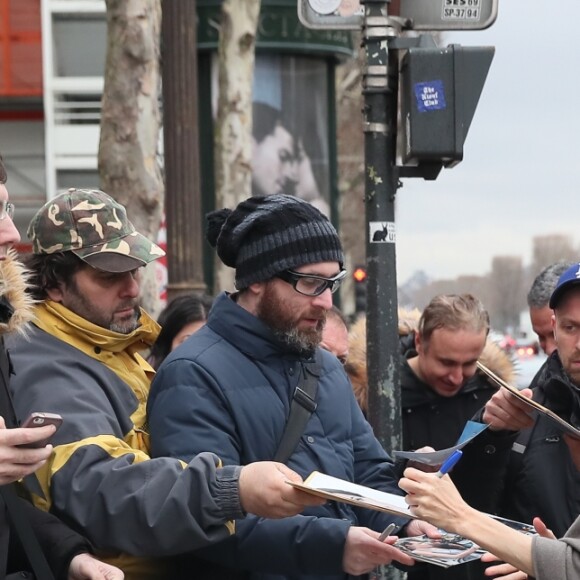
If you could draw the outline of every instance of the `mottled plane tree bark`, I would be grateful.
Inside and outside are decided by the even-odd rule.
[[[228,207],[233,208],[238,202],[251,195],[252,123],[252,93],[255,53],[256,34],[261,4],[260,0],[224,0],[222,7],[218,56],[219,68],[218,79],[219,89],[214,147],[216,195],[216,208]],[[215,290],[233,290],[233,271],[216,259]]]

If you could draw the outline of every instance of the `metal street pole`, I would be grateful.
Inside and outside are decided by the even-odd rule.
[[[369,419],[378,440],[388,452],[402,447],[402,427],[399,376],[399,359],[395,227],[395,196],[398,186],[398,177],[395,164],[396,158],[397,99],[398,85],[398,58],[396,50],[389,50],[389,40],[398,34],[387,17],[389,2],[378,0],[360,0],[365,6],[363,37],[366,55],[363,79],[365,148],[365,192],[367,283],[367,351]],[[405,577],[402,572],[391,566],[382,566],[373,571],[372,578],[393,580]]]
[[[162,77],[164,122],[163,122],[166,195],[166,211],[168,262],[168,300],[186,292],[200,292],[206,289],[203,274],[201,216],[202,210],[199,162],[197,60],[197,13],[195,0],[162,0]]]
[[[366,53],[366,65],[363,78],[365,149],[365,198],[367,235],[367,356],[369,387],[369,418],[376,436],[388,452],[401,447],[401,413],[399,379],[397,293],[395,227],[395,196],[398,186],[398,176],[395,164],[396,156],[397,93],[398,89],[398,59],[396,50],[389,50],[388,42],[399,34],[387,17],[387,2],[379,0],[364,0],[365,10],[363,37]]]

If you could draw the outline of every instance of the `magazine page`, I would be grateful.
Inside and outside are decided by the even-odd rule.
[[[579,430],[547,408],[537,402],[522,394],[517,388],[510,385],[504,381],[489,369],[479,362],[477,362],[478,368],[488,376],[498,387],[502,387],[506,389],[516,397],[534,410],[549,418],[562,431],[580,440],[580,430]]]
[[[343,502],[358,506],[394,514],[409,518],[416,518],[410,512],[409,507],[405,501],[404,496],[379,491],[315,471],[301,484],[289,481],[286,482],[301,490],[335,501]]]
[[[515,530],[528,535],[536,535],[537,533],[535,529],[532,524],[528,524],[517,521],[512,520],[495,515],[491,514],[487,514],[492,518],[505,525]]]
[[[429,452],[407,451],[400,451],[396,450],[392,452],[393,457],[411,460],[420,463],[431,466],[440,466],[456,450],[461,449],[487,428],[489,425],[473,421],[467,421],[462,433],[457,442],[454,446],[445,449]]]
[[[446,533],[440,538],[434,539],[425,535],[414,537],[402,538],[396,541],[394,545],[402,551],[409,555],[416,560],[436,565],[445,568],[469,562],[480,558],[484,551],[480,549],[478,545],[463,537],[455,534]]]

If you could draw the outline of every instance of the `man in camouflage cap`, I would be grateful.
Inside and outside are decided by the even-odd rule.
[[[51,254],[70,251],[94,268],[110,272],[125,272],[142,266],[164,255],[163,250],[137,231],[128,219],[125,208],[104,192],[98,190],[78,189],[71,188],[45,204],[32,219],[27,232],[32,244],[33,254]]]
[[[124,207],[100,190],[71,189],[46,203],[34,217],[28,231],[34,252],[26,262],[31,271],[32,294],[39,302],[35,308],[35,319],[27,340],[14,340],[9,344],[15,376],[12,384],[18,416],[25,416],[33,411],[61,413],[65,422],[53,439],[54,451],[37,476],[40,486],[31,486],[36,503],[64,517],[68,523],[84,532],[98,550],[119,556],[111,560],[124,570],[126,580],[177,578],[166,556],[187,552],[233,533],[232,519],[243,516],[245,511],[272,517],[297,513],[313,500],[285,483],[288,478],[300,480],[299,476],[284,466],[270,462],[221,469],[219,458],[206,452],[185,463],[171,458],[150,459],[145,410],[153,370],[139,353],[154,343],[160,327],[139,306],[139,269],[163,254],[162,250],[138,232],[128,220]]]
[[[157,330],[148,317],[140,320],[142,314],[139,308],[139,268],[164,255],[163,250],[135,230],[128,218],[124,207],[102,191],[85,189],[70,189],[46,203],[34,216],[28,228],[28,236],[32,243],[33,256],[26,261],[33,274],[33,295],[40,300],[49,299],[66,307],[90,322],[112,331],[127,334],[144,325],[150,330],[143,347],[154,341]]]

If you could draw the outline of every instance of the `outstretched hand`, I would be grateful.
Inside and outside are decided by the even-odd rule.
[[[119,568],[105,563],[97,559],[93,555],[86,553],[76,555],[71,561],[68,573],[68,580],[124,580],[124,573]]]
[[[481,562],[488,563],[498,562],[497,564],[490,566],[485,569],[485,575],[492,577],[496,580],[528,580],[528,575],[509,564],[502,561],[494,555],[488,552],[481,557]]]
[[[441,528],[453,530],[453,524],[460,520],[464,515],[465,510],[469,508],[462,498],[448,475],[440,478],[433,474],[423,472],[413,468],[407,468],[404,472],[404,476],[399,482],[399,487],[408,493],[405,500],[409,506],[412,514]]]
[[[426,535],[430,538],[441,538],[442,534],[437,527],[425,521],[421,520],[414,519],[409,522],[404,528],[406,537],[410,537],[424,535]]]
[[[411,557],[392,545],[399,538],[395,536],[388,536],[383,542],[377,541],[380,534],[367,528],[354,526],[349,529],[346,540],[343,555],[343,571],[348,574],[356,576],[367,574],[379,565],[386,565],[394,561],[407,565],[413,565],[415,561]]]
[[[408,460],[406,466],[407,467],[412,467],[419,470],[426,472],[435,472],[439,469],[440,465],[428,465],[419,461],[412,460]],[[424,446],[416,450],[416,452],[424,453],[429,452],[433,452],[436,450],[432,447],[428,446]]]
[[[491,562],[500,562],[497,564],[486,568],[485,572],[486,576],[493,576],[495,580],[526,580],[530,577],[526,574],[510,564],[503,562],[493,554],[488,552],[483,555],[481,559],[484,563]],[[545,538],[556,539],[554,534],[538,516],[533,521],[534,528],[539,535]]]
[[[245,511],[262,517],[277,518],[292,516],[301,513],[307,506],[321,505],[325,503],[325,499],[307,493],[297,489],[288,484],[287,481],[302,483],[302,478],[296,473],[283,464],[270,461],[252,463],[242,467],[239,481],[240,499],[242,506]]]
[[[532,409],[504,388],[500,388],[491,398],[484,407],[483,422],[489,425],[490,430],[503,430],[518,431],[530,427],[534,424],[534,420],[532,416]],[[531,398],[533,393],[531,389],[524,389],[520,392],[525,396]]]

